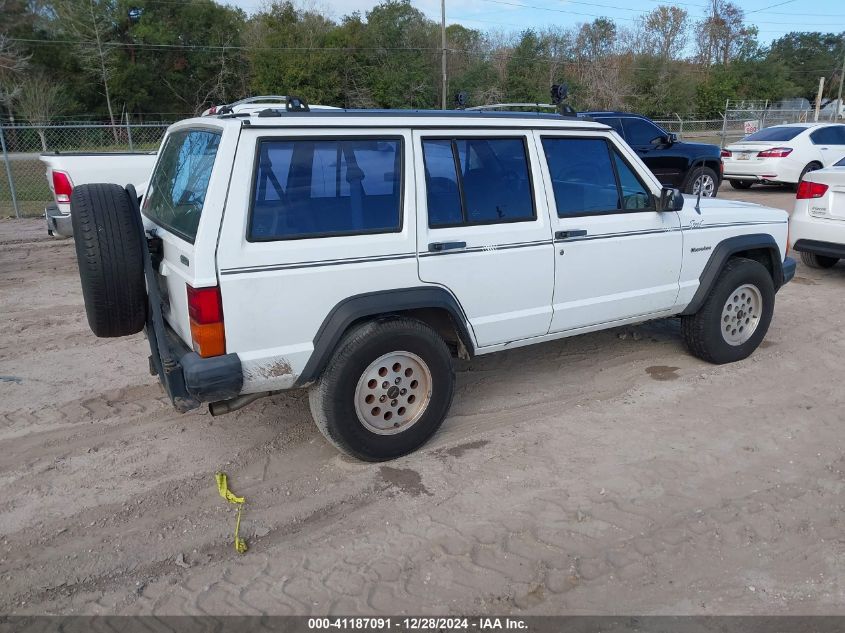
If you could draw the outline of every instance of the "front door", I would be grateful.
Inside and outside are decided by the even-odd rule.
[[[414,132],[417,187],[419,274],[422,281],[442,285],[451,291],[459,301],[471,325],[479,348],[547,334],[551,319],[551,302],[554,279],[554,260],[551,230],[541,181],[531,174],[539,174],[539,162],[530,132],[510,131],[443,131]]]
[[[587,136],[576,133],[538,133],[537,142],[545,156],[543,168],[555,237],[555,284],[551,332],[559,332],[663,312],[673,307],[677,298],[682,255],[682,236],[678,214],[674,212],[659,212],[655,210],[656,186],[645,174],[638,174],[628,149],[616,145],[609,136]]]
[[[686,174],[686,167],[688,160],[682,151],[666,141],[666,132],[647,120],[635,117],[622,117],[626,140],[661,183],[677,187],[683,186],[683,181]]]

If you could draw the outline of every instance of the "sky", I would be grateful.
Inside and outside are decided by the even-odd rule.
[[[502,30],[509,31],[557,25],[567,27],[591,21],[597,17],[610,17],[620,26],[634,26],[639,17],[661,4],[673,4],[687,10],[694,22],[704,16],[708,6],[707,0],[691,0],[673,3],[661,0],[446,0],[447,23],[457,23],[480,30]],[[746,23],[758,26],[760,43],[765,44],[791,31],[845,32],[845,3],[839,0],[773,0],[732,0],[746,12]],[[357,10],[364,13],[378,3],[378,0],[294,0],[295,5],[315,9],[336,19]],[[432,19],[440,21],[440,0],[412,0],[412,4]],[[250,13],[261,7],[264,0],[228,0],[228,4],[241,7]]]

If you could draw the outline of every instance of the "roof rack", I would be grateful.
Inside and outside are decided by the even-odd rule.
[[[537,111],[546,110],[557,110],[557,104],[525,103],[500,103],[498,104],[490,104],[465,108],[465,110],[470,111],[500,110],[519,107],[533,108]]]

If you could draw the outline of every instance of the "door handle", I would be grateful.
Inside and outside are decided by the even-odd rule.
[[[587,230],[563,230],[555,232],[555,240],[564,240],[576,237],[582,237],[588,235]]]
[[[465,249],[467,245],[465,241],[456,241],[454,242],[437,242],[429,243],[428,248],[429,252],[437,253],[449,250],[458,250]]]

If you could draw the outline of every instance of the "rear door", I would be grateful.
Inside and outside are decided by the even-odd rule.
[[[414,132],[417,186],[419,275],[423,281],[444,286],[454,294],[464,310],[480,347],[489,346],[546,334],[550,326],[554,265],[551,231],[539,171],[538,158],[529,141],[531,133],[523,131],[434,131]]]
[[[546,183],[555,237],[556,268],[551,332],[561,332],[664,312],[674,307],[677,298],[682,257],[682,236],[677,212],[657,212],[654,201],[659,191],[655,182],[637,171],[627,148],[616,144],[610,135],[544,131],[534,133],[545,156],[541,172]]]
[[[845,125],[839,125],[837,124],[823,127],[811,133],[811,139],[814,145],[816,145],[821,154],[823,165],[826,167],[833,165],[845,156]]]

